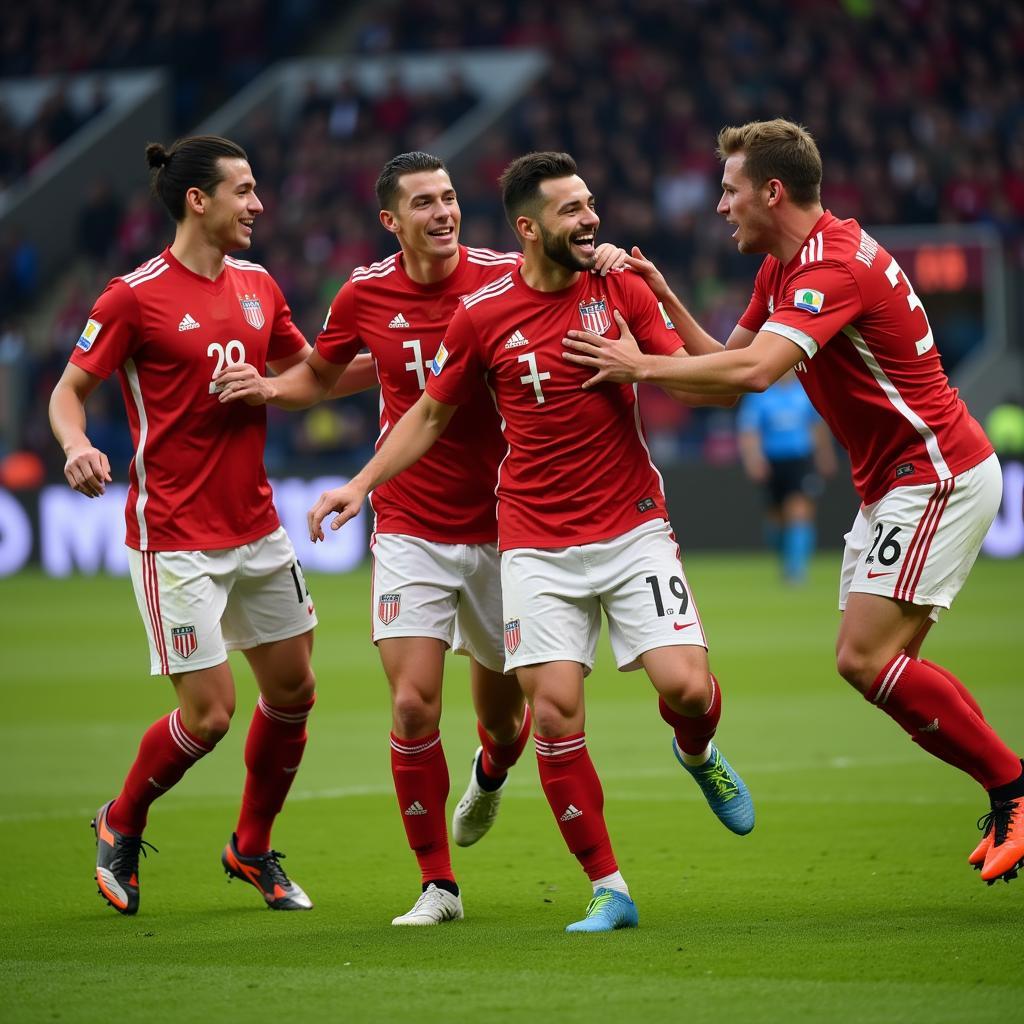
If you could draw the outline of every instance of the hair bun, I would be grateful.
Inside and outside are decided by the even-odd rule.
[[[147,145],[145,152],[148,166],[155,169],[162,167],[169,163],[170,155],[161,143],[151,143]]]

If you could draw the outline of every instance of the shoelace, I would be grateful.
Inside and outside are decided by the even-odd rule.
[[[994,801],[992,810],[978,820],[978,828],[985,834],[994,829],[993,845],[998,846],[1005,842],[1010,828],[1012,813],[1016,806],[1017,800]]]
[[[268,872],[273,882],[286,889],[291,886],[290,880],[279,863],[280,859],[284,859],[286,855],[280,851],[270,850],[268,853],[258,858],[262,865],[264,870]]]
[[[466,802],[465,811],[467,815],[473,815],[482,810],[484,819],[493,820],[497,813],[498,808],[496,802],[492,799],[495,793],[478,788]]]
[[[155,853],[159,852],[157,848],[143,839],[139,836],[121,836],[115,844],[114,854],[111,861],[110,868],[115,877],[125,874],[129,876],[136,874],[138,870],[139,854],[148,857],[146,851],[147,847]]]
[[[704,778],[714,787],[716,797],[727,800],[736,796],[739,791],[738,787],[727,771],[720,757],[717,753],[713,764],[704,774]]]
[[[447,915],[449,909],[439,894],[443,891],[433,886],[422,892],[408,915],[414,914],[426,906],[430,906],[435,903],[441,903]]]
[[[609,892],[605,892],[591,899],[587,907],[585,914],[585,918],[589,918],[597,913],[607,904],[613,900],[613,895]]]

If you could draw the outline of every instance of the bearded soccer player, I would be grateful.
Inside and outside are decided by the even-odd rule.
[[[821,159],[813,139],[801,126],[781,119],[722,129],[717,148],[724,165],[719,211],[733,227],[739,251],[765,254],[748,307],[724,347],[704,332],[648,265],[640,269],[658,284],[670,315],[699,356],[671,361],[642,354],[627,338],[614,347],[594,334],[570,334],[566,359],[597,370],[586,387],[604,387],[607,381],[646,381],[708,395],[762,391],[794,367],[814,406],[850,455],[854,483],[863,502],[847,540],[841,571],[837,670],[842,677],[893,720],[924,750],[970,775],[988,792],[991,810],[979,823],[985,834],[968,859],[987,883],[1015,877],[1024,857],[1024,775],[1020,758],[995,732],[966,686],[949,670],[921,657],[921,646],[940,609],[948,608],[965,582],[1001,501],[1001,472],[991,444],[946,378],[923,305],[897,261],[853,220],[840,220],[820,206]]]
[[[471,685],[481,744],[474,757],[468,788],[453,813],[452,830],[457,845],[470,846],[488,832],[496,817],[508,771],[517,761],[529,737],[530,714],[514,676],[505,674],[494,489],[505,444],[491,397],[482,390],[453,420],[428,458],[374,492],[372,631],[390,687],[392,708],[391,761],[400,814],[421,874],[421,894],[410,911],[393,919],[394,925],[431,925],[463,918],[462,897],[452,869],[445,818],[450,776],[439,733],[445,652],[450,648],[470,657]],[[512,270],[520,255],[459,245],[461,215],[455,190],[443,162],[427,152],[399,154],[385,165],[376,186],[381,225],[395,236],[401,250],[377,264],[357,268],[336,297],[308,362],[271,380],[246,365],[227,368],[220,379],[223,401],[269,402],[287,408],[306,407],[326,396],[363,346],[369,349],[381,381],[381,438],[421,396],[432,361],[459,299]],[[601,255],[603,269],[625,254],[610,245]]]
[[[505,625],[506,670],[514,669],[533,709],[540,780],[564,839],[592,881],[593,897],[583,919],[567,927],[572,932],[599,932],[637,925],[638,913],[615,858],[604,822],[602,787],[586,749],[583,683],[594,662],[602,606],[608,616],[612,646],[620,669],[644,668],[658,693],[661,714],[673,728],[675,756],[697,780],[718,817],[734,832],[745,835],[755,824],[748,790],[712,742],[721,712],[721,691],[709,670],[705,636],[668,521],[660,477],[651,462],[639,422],[634,388],[614,385],[588,393],[579,391],[585,375],[561,360],[561,340],[568,327],[587,325],[612,333],[616,309],[635,319],[645,349],[678,355],[681,345],[641,278],[627,271],[593,276],[598,219],[593,198],[567,153],[534,153],[513,162],[502,176],[504,206],[524,248],[524,263],[462,301],[434,360],[425,395],[412,407],[368,465],[346,486],[324,494],[310,513],[310,537],[323,540],[322,520],[334,510],[333,530],[357,513],[366,494],[428,451],[459,409],[492,390],[509,448],[498,477],[498,524]]]
[[[238,825],[221,855],[225,872],[256,887],[271,910],[308,910],[313,905],[301,888],[287,877],[271,844],[271,830],[300,764],[316,685],[309,663],[316,615],[292,546],[276,515],[262,460],[266,429],[265,410],[220,403],[214,379],[224,364],[244,360],[279,371],[305,358],[309,350],[277,285],[262,266],[226,255],[250,247],[254,221],[262,209],[245,151],[224,138],[207,136],[182,139],[168,149],[153,143],[146,150],[155,192],[177,224],[173,244],[131,273],[112,280],[97,301],[50,401],[51,426],[67,457],[65,476],[75,491],[99,498],[112,478],[108,457],[92,445],[86,432],[86,400],[104,378],[119,373],[134,446],[126,518],[131,576],[150,647],[151,674],[170,677],[178,707],[148,728],[119,794],[100,808],[93,823],[97,841],[96,879],[102,896],[121,914],[136,914],[139,904],[138,862],[149,808],[226,734],[235,706],[235,689],[226,651],[243,650],[261,691],[245,745],[246,777]]]

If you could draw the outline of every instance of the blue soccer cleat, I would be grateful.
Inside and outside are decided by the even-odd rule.
[[[565,930],[569,932],[607,932],[622,928],[634,928],[638,926],[638,911],[635,903],[629,896],[614,890],[599,888],[588,905],[584,918],[567,926]]]
[[[747,786],[722,755],[715,744],[711,744],[710,756],[704,764],[696,766],[686,764],[674,737],[672,747],[677,760],[697,782],[714,813],[729,830],[738,835],[745,835],[752,831],[755,823],[755,810]]]

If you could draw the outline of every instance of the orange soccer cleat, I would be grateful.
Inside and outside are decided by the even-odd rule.
[[[1008,882],[1017,876],[1018,869],[1024,866],[1024,796],[1006,801],[994,801],[990,816],[992,841],[985,858],[981,873],[981,878],[991,885],[1001,877]]]
[[[985,859],[993,843],[993,835],[992,816],[991,812],[979,819],[978,826],[983,832],[983,836],[968,858],[968,863],[976,870],[981,870],[984,864]]]
[[[107,816],[113,801],[109,801],[100,808],[91,824],[96,834],[97,849],[96,872],[95,878],[100,895],[118,912],[125,915],[134,915],[138,910],[140,895],[138,875],[139,853],[145,854],[145,846],[157,852],[156,848],[142,840],[141,836],[130,836],[115,830],[108,823]]]
[[[271,850],[260,856],[244,856],[238,851],[236,834],[232,835],[222,854],[222,865],[229,878],[238,878],[254,886],[262,895],[269,910],[310,910],[313,905],[306,893],[286,875],[279,862],[285,855],[277,851]]]

